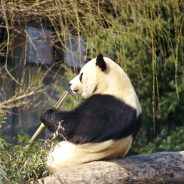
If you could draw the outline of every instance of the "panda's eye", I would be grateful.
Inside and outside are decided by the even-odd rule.
[[[83,73],[81,73],[79,77],[80,82],[82,82]]]

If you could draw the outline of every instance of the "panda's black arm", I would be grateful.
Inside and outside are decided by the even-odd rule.
[[[77,125],[72,135],[69,140],[72,142],[77,143],[99,142],[104,141],[111,139],[117,139],[125,137],[129,135],[133,135],[137,128],[137,124],[136,111],[132,108],[111,96],[105,95],[97,95],[92,97],[80,105],[75,111],[75,122]]]
[[[63,138],[64,135],[67,138],[70,132],[74,129],[76,125],[73,123],[71,123],[71,121],[70,117],[73,117],[73,112],[71,111],[59,111],[53,108],[50,108],[41,113],[40,119],[49,130],[49,131],[53,132],[57,131],[57,133],[58,137]]]
[[[117,139],[122,138],[135,133],[137,125],[136,111],[134,109],[111,96],[105,95],[95,95],[79,105],[79,107],[72,111],[65,112],[61,111],[58,111],[54,109],[50,109],[41,114],[41,120],[49,130],[53,132],[57,131],[58,137],[63,138],[63,135],[70,142],[77,143],[99,142],[111,139]]]

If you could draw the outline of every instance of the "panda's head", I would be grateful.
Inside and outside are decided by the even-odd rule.
[[[79,74],[74,78],[70,81],[70,86],[71,90],[75,93],[81,94],[84,98],[87,98],[96,93],[99,92],[99,88],[104,88],[105,84],[106,83],[102,80],[108,75],[107,69],[108,71],[107,65],[101,53],[97,56],[98,57],[91,60],[83,66]]]
[[[122,68],[109,58],[107,57],[102,57],[104,56],[100,53],[97,57],[91,60],[83,66],[79,74],[74,78],[70,81],[70,86],[71,90],[75,93],[81,94],[84,98],[87,98],[95,94],[102,94],[111,95],[123,101],[128,104],[137,109],[137,106],[139,106],[139,102],[137,96],[131,83],[129,78]]]

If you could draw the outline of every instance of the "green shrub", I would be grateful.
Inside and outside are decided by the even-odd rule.
[[[145,141],[140,140],[139,136],[132,148],[132,152],[141,153],[149,153],[161,151],[180,151],[184,150],[184,127],[178,127],[176,128],[170,132],[167,132],[164,128],[161,132],[154,140],[148,143]]]
[[[47,171],[44,166],[44,161],[46,157],[47,152],[46,145],[44,145],[42,141],[37,141],[32,145],[29,147],[24,147],[29,144],[28,143],[30,139],[31,138],[24,134],[19,134],[18,138],[17,138],[13,140],[17,143],[14,145],[7,142],[2,138],[0,138],[0,156],[1,164],[0,175],[2,175],[2,182],[10,184],[19,183],[24,183],[37,180],[37,179],[47,175]],[[2,169],[3,171],[2,173],[1,171]]]

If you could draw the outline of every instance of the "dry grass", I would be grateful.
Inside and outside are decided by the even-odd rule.
[[[51,1],[50,0],[44,1],[27,1],[23,0],[13,1],[9,1],[1,0],[0,9],[0,29],[6,30],[5,40],[0,44],[0,55],[4,58],[5,62],[4,66],[0,69],[0,77],[4,80],[8,79],[13,80],[16,84],[16,93],[9,97],[5,96],[0,104],[1,109],[11,109],[11,107],[25,105],[29,106],[29,100],[23,100],[29,98],[25,98],[43,91],[42,81],[51,68],[48,68],[47,71],[43,73],[38,67],[36,76],[32,76],[28,86],[25,86],[25,81],[27,77],[26,66],[26,60],[27,56],[25,55],[25,60],[24,62],[25,70],[22,74],[22,76],[18,78],[15,76],[13,71],[17,69],[20,64],[18,63],[14,69],[8,67],[9,57],[14,57],[14,53],[13,49],[17,46],[14,43],[15,38],[20,36],[21,31],[23,30],[19,30],[19,25],[23,26],[25,32],[21,36],[26,37],[27,40],[31,40],[25,30],[27,26],[31,23],[35,22],[42,27],[43,25],[47,24],[51,26],[54,31],[50,44],[56,47],[62,52],[62,50],[66,50],[66,39],[72,35],[75,35],[79,38],[82,32],[83,36],[86,31],[86,27],[84,25],[86,14],[93,14],[98,20],[103,15],[99,10],[97,4],[89,1],[64,1],[66,0],[58,1],[59,0]],[[57,75],[54,75],[54,78],[57,78]],[[25,52],[26,54],[26,44],[25,46]]]

